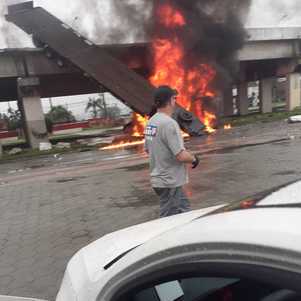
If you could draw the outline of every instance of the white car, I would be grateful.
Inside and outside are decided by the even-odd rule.
[[[231,205],[214,207],[154,221],[136,226],[107,235],[79,251],[68,264],[56,301],[226,301],[290,301],[301,300],[301,181],[274,191]]]

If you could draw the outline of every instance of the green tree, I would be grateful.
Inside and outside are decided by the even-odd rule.
[[[71,111],[68,110],[64,107],[60,105],[50,108],[52,109],[45,115],[46,120],[50,120],[52,123],[56,123],[73,122],[77,120],[75,118]]]
[[[95,98],[96,97],[91,98],[90,97],[85,110],[86,112],[90,112],[93,118],[102,117],[107,118],[108,116],[108,110],[104,94],[99,94],[99,97]]]
[[[4,113],[0,113],[0,129],[1,127],[4,128],[8,127],[9,121],[9,120],[8,116]]]
[[[52,133],[53,131],[53,124],[54,124],[53,122],[48,115],[45,115],[45,120],[47,131],[48,133]]]
[[[15,110],[11,108],[9,108],[6,115],[5,116],[8,126],[9,131],[10,130],[14,130],[22,128],[22,118],[21,113],[19,110]]]

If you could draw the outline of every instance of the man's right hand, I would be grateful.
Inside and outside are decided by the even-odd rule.
[[[198,157],[199,156],[195,156],[195,158],[193,162],[192,163],[192,169],[194,169],[199,165],[200,161]]]

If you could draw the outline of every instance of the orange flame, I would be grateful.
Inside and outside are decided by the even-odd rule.
[[[163,4],[158,12],[158,16],[159,20],[162,24],[163,25],[168,28],[172,28],[184,26],[186,23],[186,22],[183,16],[175,9],[171,6],[167,4]]]
[[[226,124],[225,126],[224,124],[224,129],[227,130],[232,129],[232,125],[230,124]]]
[[[170,38],[155,38],[152,45],[154,56],[154,69],[150,81],[154,86],[168,85],[177,90],[179,93],[177,103],[187,110],[193,112],[206,126],[208,132],[215,132],[212,126],[216,120],[216,115],[205,111],[202,105],[202,97],[214,97],[215,93],[209,89],[210,84],[215,77],[216,72],[209,64],[200,64],[196,66],[190,67],[185,66],[183,62],[185,55],[184,46],[177,35],[173,34]],[[182,27],[186,25],[185,17],[175,8],[169,4],[165,4],[157,6],[157,14],[160,23],[168,29],[172,29],[176,27]]]
[[[133,127],[132,131],[131,136],[136,137],[143,137],[144,135],[144,130],[146,126],[148,119],[149,118],[144,117],[141,115],[137,113],[133,113],[133,118],[132,122],[134,126]]]
[[[205,126],[206,126],[206,131],[209,133],[213,133],[217,131],[210,126],[216,119],[216,116],[215,115],[210,113],[206,111],[204,113],[204,117],[203,121]]]

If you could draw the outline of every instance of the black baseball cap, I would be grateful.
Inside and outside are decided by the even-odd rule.
[[[155,90],[154,97],[154,101],[157,108],[163,107],[167,105],[167,104],[173,96],[177,96],[178,95],[178,91],[174,89],[173,90],[170,86],[164,85],[165,86],[160,86]]]

